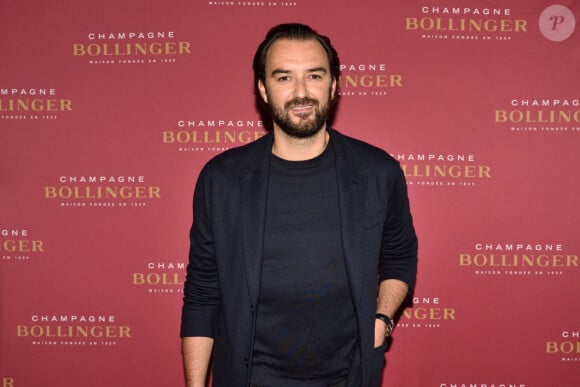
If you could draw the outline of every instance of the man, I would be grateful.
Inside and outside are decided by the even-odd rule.
[[[210,161],[200,173],[194,196],[194,220],[190,234],[191,247],[185,285],[181,333],[187,386],[205,386],[210,359],[213,352],[213,385],[220,387],[252,386],[277,387],[380,386],[387,338],[393,327],[392,318],[414,286],[417,256],[417,242],[408,203],[405,180],[398,163],[380,149],[345,136],[328,127],[327,120],[336,98],[340,73],[338,57],[329,39],[301,24],[283,24],[271,29],[257,51],[254,60],[254,73],[259,96],[268,107],[273,119],[273,131],[251,144],[222,153]]]

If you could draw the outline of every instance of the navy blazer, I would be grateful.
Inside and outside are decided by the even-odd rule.
[[[194,195],[194,219],[190,234],[190,251],[185,284],[182,315],[181,336],[202,336],[214,338],[213,367],[213,386],[218,387],[249,386],[256,316],[261,276],[263,241],[268,183],[273,134],[269,134],[247,145],[226,151],[210,160],[200,173]],[[359,350],[355,357],[356,381],[349,381],[348,387],[378,387],[381,383],[385,347],[374,348],[374,328],[378,283],[385,279],[399,279],[414,288],[417,262],[417,240],[409,207],[405,179],[398,162],[381,149],[343,135],[329,127],[330,139],[335,150],[341,233],[344,255],[358,326]]]

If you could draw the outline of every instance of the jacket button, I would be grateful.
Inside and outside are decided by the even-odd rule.
[[[246,368],[249,368],[249,363],[247,359],[248,358],[244,358],[244,364]]]
[[[253,304],[250,305],[250,310],[253,315],[255,310]]]

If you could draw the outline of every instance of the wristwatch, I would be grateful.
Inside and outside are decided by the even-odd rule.
[[[375,315],[376,319],[382,320],[386,325],[387,328],[385,334],[385,338],[388,338],[391,334],[393,330],[394,326],[394,321],[390,317],[386,315],[381,313],[378,313]]]

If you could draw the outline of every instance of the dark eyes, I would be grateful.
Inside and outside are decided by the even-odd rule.
[[[308,79],[315,80],[320,80],[324,77],[320,74],[316,73],[312,73],[307,76]],[[278,83],[279,82],[286,82],[290,80],[292,78],[289,76],[281,76],[277,78]]]

